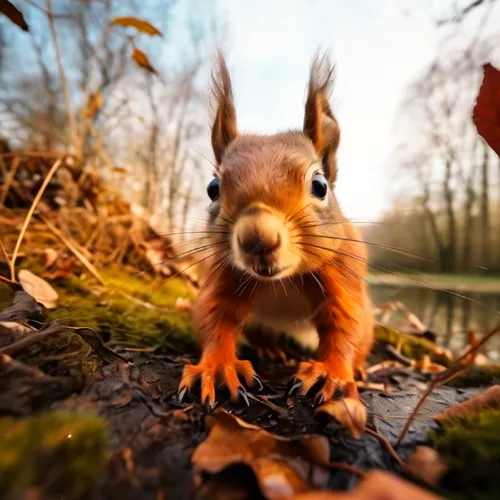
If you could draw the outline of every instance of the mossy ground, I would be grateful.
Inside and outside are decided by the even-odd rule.
[[[495,500],[499,498],[500,486],[500,410],[486,410],[459,420],[454,419],[444,423],[442,431],[432,431],[431,440],[434,444],[441,457],[449,467],[440,484],[448,498],[475,500]]]
[[[18,493],[32,487],[41,487],[44,492],[69,498],[82,498],[85,493],[105,471],[105,467],[108,459],[108,435],[106,421],[94,415],[72,412],[45,413],[16,420],[8,418],[0,419],[0,498],[14,497]]]
[[[446,364],[446,360],[441,356],[436,353],[436,345],[429,340],[400,332],[389,327],[378,324],[375,329],[375,340],[383,344],[388,344],[395,347],[401,344],[401,353],[406,357],[415,360],[421,360],[424,355],[430,355],[431,360]]]
[[[53,283],[60,296],[57,308],[49,312],[48,319],[64,319],[65,323],[71,326],[85,326],[94,329],[106,341],[117,342],[134,346],[148,348],[160,347],[162,351],[175,353],[196,351],[198,343],[191,326],[190,314],[175,310],[175,303],[178,297],[192,299],[192,292],[181,279],[154,279],[149,277],[135,278],[129,281],[130,277],[125,271],[109,270],[103,276],[107,284],[107,289],[96,285],[91,278],[84,277],[59,280]],[[132,297],[151,305],[151,308],[137,303],[127,297]]]

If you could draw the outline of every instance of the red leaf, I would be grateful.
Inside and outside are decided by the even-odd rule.
[[[492,66],[489,62],[483,66],[483,81],[479,91],[473,111],[473,120],[479,133],[500,158],[500,71]]]

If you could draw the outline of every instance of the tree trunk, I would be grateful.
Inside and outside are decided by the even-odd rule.
[[[451,272],[455,271],[456,263],[456,242],[457,238],[456,231],[456,222],[453,204],[454,196],[451,185],[452,173],[452,162],[450,158],[447,158],[445,166],[445,177],[443,183],[443,194],[445,202],[445,207],[447,219],[447,231],[448,235],[446,248],[446,252],[444,252],[444,257],[448,260],[444,263],[443,272]]]
[[[489,153],[487,144],[483,144],[483,159],[481,167],[481,190],[480,213],[481,235],[481,267],[489,268],[490,262],[490,235],[489,212]]]

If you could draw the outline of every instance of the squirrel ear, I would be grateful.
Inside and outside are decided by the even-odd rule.
[[[217,65],[216,72],[212,74],[212,88],[213,100],[216,107],[216,113],[212,128],[211,140],[213,149],[217,163],[221,163],[223,154],[230,142],[236,138],[237,134],[237,124],[230,75],[223,56],[220,51],[217,56]]]
[[[334,69],[329,60],[328,52],[320,58],[317,54],[312,62],[308,87],[308,93],[305,110],[303,133],[310,138],[318,154],[322,159],[323,165],[326,175],[330,180],[334,180],[337,172],[336,161],[336,152],[339,144],[340,136],[340,131],[338,123],[332,111],[328,102],[333,84],[333,77]]]

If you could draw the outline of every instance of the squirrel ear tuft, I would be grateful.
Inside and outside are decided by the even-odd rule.
[[[337,172],[336,161],[336,153],[340,138],[340,129],[329,103],[329,99],[333,85],[334,68],[330,62],[329,54],[325,53],[321,58],[317,53],[312,62],[308,87],[308,95],[306,99],[303,133],[310,138],[318,154],[322,159],[324,169],[327,176],[330,180],[334,180]]]
[[[217,163],[221,163],[223,155],[230,142],[236,138],[237,134],[237,126],[236,115],[229,72],[222,53],[218,52],[217,59],[216,70],[212,75],[212,91],[213,99],[216,109],[216,113],[212,128],[212,133],[211,138],[212,142],[212,146]]]

